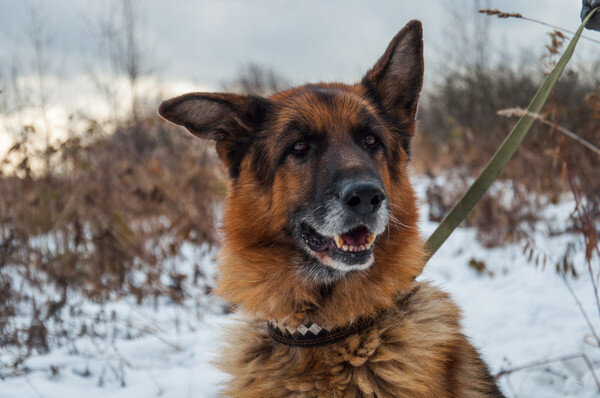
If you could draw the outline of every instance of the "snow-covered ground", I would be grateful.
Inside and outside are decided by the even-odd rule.
[[[197,318],[192,311],[165,302],[155,307],[138,306],[124,301],[106,304],[105,311],[152,333],[124,337],[121,332],[107,341],[83,338],[65,346],[53,349],[49,354],[33,356],[26,361],[29,373],[0,380],[0,398],[143,397],[214,397],[224,376],[211,365],[210,360],[218,346],[218,330],[231,320],[228,316],[209,314]],[[555,272],[552,265],[544,269],[528,262],[520,244],[487,250],[476,241],[474,229],[459,228],[429,263],[420,280],[429,280],[451,293],[464,312],[464,326],[466,333],[480,350],[494,372],[540,361],[550,360],[584,352],[594,365],[600,379],[600,349],[594,346],[589,336],[589,329],[565,283]],[[577,358],[514,372],[501,378],[501,386],[508,397],[594,397],[599,396],[592,374],[583,359]],[[590,317],[595,328],[600,329],[600,322],[589,277],[583,267],[583,250],[579,248],[574,258],[581,276],[568,281]],[[534,236],[538,251],[545,252],[549,259],[559,259],[569,241],[577,241],[577,237],[565,235],[551,237],[541,231]],[[573,208],[569,202],[545,209],[548,216],[555,215],[557,224],[563,222]],[[487,270],[480,274],[467,264],[473,259],[484,262]],[[422,221],[423,234],[427,237],[435,228],[435,223]],[[418,191],[423,194],[426,182],[417,179]]]

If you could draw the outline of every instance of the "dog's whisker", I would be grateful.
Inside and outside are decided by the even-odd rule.
[[[306,217],[307,218],[311,216],[316,212],[320,210],[326,206],[326,204],[321,204],[313,209]]]
[[[398,209],[403,212],[407,211],[405,209],[405,208],[399,205],[394,203],[388,202],[388,204],[392,207],[394,207]]]
[[[407,225],[399,220],[398,218],[391,214],[390,213],[389,219],[389,223],[394,226],[400,229],[403,229],[411,231],[416,229],[417,228]]]

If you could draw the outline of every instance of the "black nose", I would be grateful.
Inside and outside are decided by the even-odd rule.
[[[344,186],[341,190],[340,197],[345,206],[350,209],[358,215],[364,216],[375,212],[380,208],[381,204],[386,198],[385,194],[381,188],[377,184],[369,182],[353,182]]]

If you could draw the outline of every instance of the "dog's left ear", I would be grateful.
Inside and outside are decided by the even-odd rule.
[[[413,122],[416,116],[419,97],[423,83],[424,64],[423,53],[423,34],[421,22],[414,19],[406,25],[392,40],[384,54],[365,76],[361,84],[366,88],[367,92],[397,128],[402,129],[406,122]]]
[[[230,172],[231,176],[236,177],[239,172],[239,166],[244,155],[251,143],[255,132],[266,118],[269,112],[270,104],[269,100],[263,97],[225,93],[190,93],[162,102],[158,109],[159,115],[172,123],[185,127],[189,132],[198,137],[214,141],[218,155]]]

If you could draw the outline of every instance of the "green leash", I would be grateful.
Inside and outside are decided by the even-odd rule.
[[[429,238],[426,243],[428,254],[427,260],[431,258],[482,197],[491,184],[497,177],[514,154],[534,122],[532,118],[524,116],[517,123],[488,163],[481,173],[454,207],[446,216],[434,232]],[[539,113],[542,109],[559,78],[570,60],[584,28],[594,14],[600,7],[597,7],[590,12],[578,29],[564,53],[552,71],[547,77],[526,110],[532,113]]]

